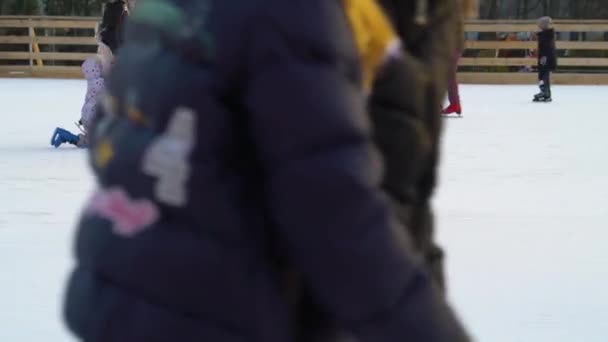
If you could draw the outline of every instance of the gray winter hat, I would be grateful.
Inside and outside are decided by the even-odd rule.
[[[538,19],[538,27],[544,30],[552,28],[553,22],[552,18],[548,16],[544,16]]]

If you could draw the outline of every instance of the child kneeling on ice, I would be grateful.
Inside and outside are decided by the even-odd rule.
[[[81,134],[76,135],[63,128],[56,128],[51,140],[51,145],[58,147],[66,142],[81,148],[85,148],[88,146],[89,138],[88,132],[95,117],[96,108],[99,94],[104,88],[104,77],[109,70],[114,58],[112,52],[108,46],[99,40],[98,50],[97,54],[86,59],[82,66],[82,70],[87,83],[87,88],[84,105],[81,110],[81,117],[77,125],[83,130]]]
[[[103,18],[101,24],[101,30],[98,37],[98,49],[97,54],[87,59],[82,65],[82,69],[84,76],[87,81],[87,91],[85,97],[85,102],[81,111],[81,118],[77,124],[83,133],[76,135],[63,128],[56,128],[51,139],[51,145],[58,147],[66,142],[77,146],[83,148],[87,147],[89,143],[89,131],[96,115],[96,108],[99,95],[104,89],[104,79],[114,61],[114,55],[120,46],[122,42],[124,27],[124,22],[136,5],[136,0],[112,0],[105,5]]]

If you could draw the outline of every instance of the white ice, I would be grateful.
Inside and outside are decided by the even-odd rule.
[[[554,103],[537,105],[529,100],[537,90],[534,86],[471,86],[461,86],[465,118],[444,120],[445,128],[440,185],[435,202],[439,237],[447,252],[450,298],[478,342],[608,342],[608,213],[608,111],[608,86],[554,86]],[[49,144],[50,134],[57,125],[74,130],[85,88],[84,81],[11,79],[0,79],[0,233],[0,342],[57,342],[72,341],[61,320],[61,305],[66,276],[72,264],[71,251],[74,228],[80,209],[94,185],[86,161],[85,151],[66,146],[55,150]]]
[[[526,86],[463,86],[464,119],[446,119],[441,178],[436,204],[440,239],[447,248],[451,298],[480,342],[608,342],[608,136],[605,129],[608,124],[608,86],[556,86],[553,90],[554,103],[530,103],[531,94],[538,89]]]

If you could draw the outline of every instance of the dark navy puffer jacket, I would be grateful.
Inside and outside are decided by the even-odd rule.
[[[408,255],[408,244],[379,188],[381,168],[371,143],[356,51],[341,0],[197,0],[143,1],[131,17],[126,42],[108,81],[102,121],[97,122],[89,155],[99,186],[82,215],[76,238],[76,264],[66,292],[65,315],[69,328],[84,341],[201,342],[286,342],[294,340],[294,321],[284,274],[285,268],[299,272],[324,310],[332,315],[345,333],[365,342],[404,341],[451,341],[460,328],[416,260]]]
[[[556,46],[555,41],[555,29],[549,29],[541,30],[538,34],[538,69],[556,70],[557,66]],[[545,58],[546,60],[545,64],[540,63],[542,58]]]

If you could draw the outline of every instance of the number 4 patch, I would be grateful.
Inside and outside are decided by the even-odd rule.
[[[165,132],[153,141],[145,153],[143,161],[143,173],[157,178],[157,180],[154,191],[156,198],[161,202],[170,205],[179,207],[185,205],[187,198],[186,184],[190,175],[191,167],[188,159],[194,146],[196,138],[196,116],[194,110],[184,107],[176,108],[170,119]]]

